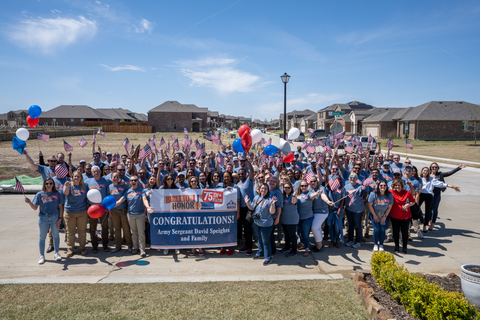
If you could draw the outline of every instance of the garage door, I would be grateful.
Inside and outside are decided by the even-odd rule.
[[[371,127],[366,126],[368,127],[365,127],[365,132],[367,136],[370,135],[374,137],[378,137],[378,127],[374,127],[370,126]]]

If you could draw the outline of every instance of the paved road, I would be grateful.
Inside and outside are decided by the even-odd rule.
[[[262,261],[256,261],[237,252],[232,257],[220,256],[217,250],[207,250],[205,257],[188,257],[185,250],[178,256],[172,254],[165,256],[158,251],[147,250],[148,257],[141,259],[138,255],[133,256],[124,250],[115,254],[102,252],[92,255],[90,245],[88,248],[89,254],[84,257],[78,255],[60,262],[53,261],[53,253],[46,254],[47,261],[43,266],[38,266],[38,230],[36,213],[25,203],[21,195],[0,195],[0,249],[3,257],[0,261],[0,283],[35,282],[83,282],[87,283],[128,282],[230,281],[251,280],[316,279],[328,279],[349,276],[355,268],[368,269],[373,245],[371,240],[361,246],[358,250],[346,247],[336,248],[325,248],[321,253],[314,253],[308,257],[298,256],[289,260],[279,253],[274,256],[274,263],[267,267],[262,267]],[[480,225],[479,221],[480,193],[476,182],[480,180],[480,169],[467,168],[447,179],[449,183],[460,186],[463,191],[459,194],[450,189],[443,193],[437,229],[433,232],[428,232],[424,240],[415,239],[409,245],[408,256],[396,255],[397,260],[405,265],[410,271],[443,274],[460,273],[460,265],[468,263],[480,263]],[[419,168],[430,163],[414,159],[414,164]],[[61,240],[61,253],[64,258],[66,254],[66,245]],[[140,260],[148,261],[149,265],[141,266],[135,264]],[[393,251],[393,243],[388,243],[385,247],[387,251]],[[452,166],[439,164],[444,171]],[[116,265],[123,262],[121,267]]]

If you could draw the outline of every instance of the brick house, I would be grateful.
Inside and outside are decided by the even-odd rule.
[[[293,127],[297,128],[300,128],[301,119],[305,117],[308,117],[314,114],[315,114],[315,112],[308,109],[304,109],[306,110],[295,110],[286,114],[286,119],[287,123],[286,130],[291,130],[289,129]],[[283,127],[284,115],[282,112],[279,117],[279,125],[282,129]]]
[[[28,114],[28,110],[18,110],[14,111],[11,111],[7,113],[7,117],[10,124],[13,122],[14,124],[18,126],[27,124],[26,121]]]
[[[407,108],[385,108],[383,111],[363,119],[362,122],[363,127],[361,131],[363,135],[371,135],[377,138],[383,138],[397,137],[397,120],[401,118],[404,113],[409,109]]]
[[[207,132],[210,128],[208,121],[208,108],[201,108],[191,104],[182,104],[177,101],[167,101],[162,104],[148,111],[148,125],[153,127],[154,132],[170,131],[177,132],[183,132],[184,127],[190,132]]]
[[[338,133],[344,131],[351,133],[356,133],[361,132],[362,126],[362,120],[366,117],[371,115],[380,109],[364,103],[356,101],[353,101],[346,104],[335,103],[317,112],[317,129],[322,129]],[[336,122],[335,120],[334,111],[342,111],[346,114],[339,116]]]
[[[97,110],[85,105],[61,105],[53,109],[43,112],[40,118],[39,125],[82,126],[83,121],[112,121],[112,118]]]

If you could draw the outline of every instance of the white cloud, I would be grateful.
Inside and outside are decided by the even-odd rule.
[[[56,9],[51,10],[52,13],[61,13],[61,11]]]
[[[194,61],[180,61],[176,63],[185,67],[191,67],[189,68],[196,67],[217,66],[224,66],[226,65],[235,63],[236,59],[218,58],[206,58],[206,59]]]
[[[34,19],[22,20],[19,25],[13,27],[6,33],[11,41],[23,47],[31,49],[40,49],[43,53],[47,54],[75,43],[81,39],[85,39],[93,37],[97,31],[97,26],[95,21],[89,20],[80,15],[77,20],[66,18],[46,19],[41,17]]]
[[[138,26],[133,26],[133,28],[134,32],[138,33],[142,33],[146,32],[151,33],[151,32],[153,29],[153,23],[145,19],[142,19],[139,24]]]
[[[144,68],[138,67],[139,66],[127,65],[114,67],[110,67],[106,65],[102,64],[101,64],[102,66],[111,71],[118,71],[125,70],[140,71],[145,72]]]

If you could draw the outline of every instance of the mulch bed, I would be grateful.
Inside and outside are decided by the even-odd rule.
[[[380,305],[381,305],[386,309],[391,312],[395,319],[404,320],[418,320],[418,318],[415,318],[408,314],[408,313],[403,306],[390,297],[382,287],[378,286],[373,276],[369,275],[365,275],[365,281],[368,285],[370,287],[374,289],[374,297]],[[457,292],[462,293],[461,282],[461,278],[452,272],[445,277],[427,274],[420,274],[430,283],[434,283],[438,285],[442,288],[448,291],[453,291]]]

